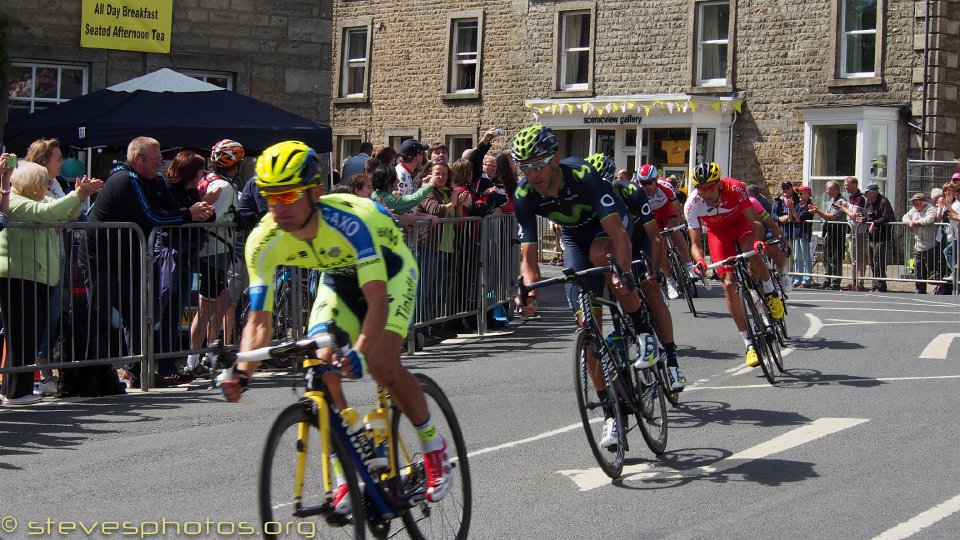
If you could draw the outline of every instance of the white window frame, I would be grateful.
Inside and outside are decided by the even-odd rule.
[[[455,94],[477,94],[479,89],[481,34],[480,29],[480,21],[479,17],[453,19],[451,23],[451,35],[450,52],[448,93]],[[472,25],[472,29],[476,34],[476,48],[472,51],[462,51],[457,48],[460,41],[460,32],[468,30],[467,25]],[[474,75],[473,88],[457,88],[457,83],[460,79],[459,72],[469,65],[474,65]]]
[[[572,91],[587,90],[591,87],[592,79],[594,31],[594,13],[590,10],[571,10],[560,12],[559,31],[559,72],[558,77],[559,89],[563,91]],[[584,17],[588,18],[586,22],[589,30],[588,46],[578,46],[567,48],[565,43],[568,33],[567,29],[568,23],[573,17]],[[586,53],[588,57],[587,77],[585,82],[567,83],[568,77],[568,71],[572,68],[567,58],[572,54],[581,54]]]
[[[894,208],[898,208],[900,173],[897,167],[898,160],[897,147],[899,119],[899,109],[892,107],[850,107],[838,108],[829,108],[807,109],[803,111],[804,129],[804,162],[803,166],[804,184],[813,186],[815,181],[818,187],[828,180],[837,180],[842,182],[845,177],[821,176],[813,177],[814,128],[818,126],[827,126],[856,125],[857,129],[856,151],[854,176],[858,179],[861,191],[868,183],[875,182],[881,186],[881,193],[889,199]],[[886,148],[886,168],[884,178],[873,175],[871,169],[873,160],[882,149],[874,148],[873,131],[876,126],[885,126],[887,135]]]
[[[22,61],[12,61],[10,65],[14,68],[31,68],[30,96],[9,96],[8,107],[15,105],[22,107],[24,104],[28,105],[30,115],[34,112],[38,104],[50,106],[65,102],[72,98],[61,98],[62,82],[62,70],[82,70],[81,95],[89,93],[89,67],[82,64],[62,64]],[[37,69],[57,69],[57,88],[56,97],[40,97],[34,96],[35,90],[34,84],[37,79]],[[7,83],[13,84],[12,80]]]
[[[730,1],[724,0],[722,1],[702,2],[697,4],[697,36],[696,41],[697,45],[696,58],[696,82],[697,86],[725,86],[727,83],[727,75],[729,71],[731,61],[730,46],[730,32],[728,24],[726,39],[705,40],[703,37],[704,33],[705,12],[707,8],[724,5],[727,7],[728,17],[728,23],[731,17]],[[704,50],[704,46],[722,46],[726,48],[726,66],[724,66],[724,74],[723,78],[715,78],[707,79],[703,78],[704,64],[704,59],[705,55]]]
[[[839,30],[840,34],[840,77],[848,79],[853,78],[864,78],[876,76],[877,62],[877,48],[880,42],[877,28],[880,22],[882,4],[879,1],[875,0],[875,14],[876,18],[872,29],[862,29],[847,31],[848,0],[841,0],[841,13]],[[874,36],[874,54],[873,70],[861,72],[847,72],[847,62],[849,51],[848,45],[850,38],[856,36]]]
[[[337,154],[335,165],[340,164],[347,158],[357,154],[350,149],[351,143],[355,143],[356,148],[358,149],[362,143],[362,137],[359,135],[349,135],[338,135]]]
[[[340,43],[339,66],[337,73],[336,96],[333,100],[334,103],[347,103],[364,102],[369,99],[370,65],[372,50],[373,18],[344,20],[339,28]],[[363,42],[365,53],[363,57],[352,57],[348,56],[355,39]],[[362,80],[357,81],[350,76],[351,69],[362,68]],[[351,91],[351,82],[360,82],[360,92]]]
[[[196,79],[219,86],[217,83],[210,82],[210,79],[226,79],[227,83],[226,90],[233,91],[235,86],[235,76],[233,73],[225,72],[203,71],[185,69],[180,71],[184,74]]]
[[[363,97],[366,93],[361,80],[361,92],[351,92],[350,87],[356,82],[350,75],[352,70],[358,68],[362,68],[363,72],[363,79],[366,80],[366,72],[368,68],[368,63],[369,51],[365,49],[368,35],[368,29],[364,27],[345,28],[344,35],[343,56],[341,78],[341,97]],[[349,52],[354,44],[354,40],[362,41],[364,45],[364,56],[355,58],[348,56]]]

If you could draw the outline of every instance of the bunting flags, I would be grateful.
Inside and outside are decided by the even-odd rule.
[[[719,114],[727,113],[732,109],[738,113],[742,113],[744,99],[693,98],[682,101],[671,101],[655,100],[638,102],[634,101],[617,102],[604,100],[592,102],[588,101],[575,103],[547,103],[532,101],[528,101],[524,104],[534,112],[540,115],[548,113],[552,115],[562,114],[573,115],[574,111],[586,115],[612,115],[618,112],[624,113],[633,110],[648,116],[655,110],[672,114],[677,113],[684,114],[697,112],[699,106],[707,105]]]

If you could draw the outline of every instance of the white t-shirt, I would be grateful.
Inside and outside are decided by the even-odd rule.
[[[396,165],[396,170],[398,177],[397,189],[401,192],[401,195],[412,195],[416,190],[414,186],[414,180],[413,176],[401,162]]]
[[[219,189],[221,194],[214,204],[216,216],[215,223],[230,223],[234,221],[234,209],[237,203],[237,192],[232,183],[211,172],[207,177],[208,183],[205,191],[210,192]],[[210,256],[228,252],[233,246],[233,234],[228,234],[226,228],[215,228],[210,231],[223,238],[223,241],[211,235],[201,252],[201,256]]]

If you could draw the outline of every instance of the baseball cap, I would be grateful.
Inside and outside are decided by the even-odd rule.
[[[807,192],[812,194],[812,191],[811,187],[807,186],[798,186],[796,189],[797,192]]]
[[[879,188],[878,184],[874,183],[871,183],[866,186],[865,191],[875,191],[879,192]]]
[[[915,193],[911,198],[911,201],[924,201],[928,200],[926,194],[917,192],[919,193]]]
[[[791,189],[794,187],[791,181],[783,181],[781,184],[781,189],[786,189],[790,188]]]
[[[400,150],[400,154],[406,156],[414,156],[428,150],[429,147],[414,139],[407,139],[401,145]]]
[[[960,172],[956,173],[954,173],[951,178],[951,180],[960,180]]]
[[[943,192],[941,188],[932,188],[930,195],[931,198],[937,198],[942,196]]]

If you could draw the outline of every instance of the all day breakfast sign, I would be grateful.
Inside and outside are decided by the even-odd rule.
[[[173,0],[114,0],[108,1],[82,0],[81,34],[81,47],[160,53],[169,53],[170,49]]]

